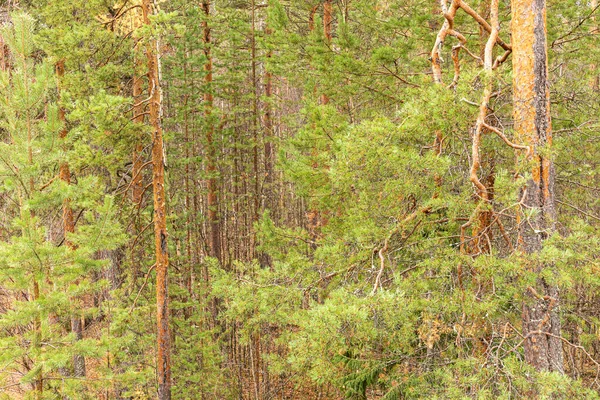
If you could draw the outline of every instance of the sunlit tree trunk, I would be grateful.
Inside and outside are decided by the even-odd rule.
[[[164,181],[164,150],[163,135],[161,123],[162,105],[162,98],[159,73],[160,51],[157,40],[152,38],[147,45],[146,53],[148,64],[148,79],[150,92],[149,101],[149,121],[152,127],[152,160],[153,168],[152,172],[154,205],[154,231],[155,237],[157,321],[157,358],[158,400],[169,400],[171,396],[171,380],[170,347],[171,342],[169,322],[168,273],[169,261],[167,240],[168,236],[166,224],[166,205]],[[151,4],[150,0],[143,0],[142,7],[144,24],[150,25]]]
[[[552,143],[548,75],[546,24],[546,0],[512,0],[512,41],[513,49],[514,127],[516,136],[521,143],[529,145],[531,149],[525,161],[532,169],[522,194],[522,206],[527,210],[538,210],[533,216],[520,215],[519,228],[519,249],[526,254],[534,254],[542,250],[543,240],[555,232],[554,171],[552,162],[548,156],[548,148]],[[540,276],[538,287],[542,292],[529,288],[522,314],[525,354],[526,361],[538,370],[563,372],[563,366],[558,289],[548,284]],[[528,266],[538,273],[549,265]]]

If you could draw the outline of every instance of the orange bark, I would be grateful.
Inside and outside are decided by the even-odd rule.
[[[524,215],[520,215],[519,238],[520,250],[527,255],[541,251],[543,240],[555,230],[554,181],[554,172],[551,160],[540,153],[540,148],[552,146],[549,93],[546,27],[546,0],[512,0],[511,6],[512,20],[513,58],[513,94],[514,108],[513,112],[515,133],[519,141],[530,146],[531,150],[527,153],[526,162],[532,166],[531,175],[523,191],[522,204],[528,209],[536,209],[540,212],[526,220]],[[557,288],[547,284],[541,276],[538,280],[538,286],[544,290],[544,296],[533,296],[528,291],[528,298],[523,306],[522,320],[523,324],[525,360],[536,369],[563,372],[563,362],[560,320],[558,313],[559,299]],[[534,271],[539,272],[548,265],[535,265]]]
[[[309,16],[309,29],[311,32],[314,31],[314,17],[319,6],[319,4],[316,4],[316,5],[312,7]]]
[[[148,44],[146,50],[148,65],[148,77],[150,93],[149,108],[149,120],[152,127],[152,160],[153,168],[152,172],[153,184],[154,216],[154,224],[156,267],[157,332],[157,358],[158,400],[171,400],[171,378],[170,349],[171,341],[169,324],[168,270],[169,264],[166,218],[166,204],[164,182],[164,150],[163,135],[161,123],[162,103],[159,71],[159,47],[156,39],[151,39]],[[143,0],[142,4],[143,20],[144,24],[150,25],[149,16],[151,12],[150,0]]]
[[[460,66],[458,56],[460,49],[463,49],[472,57],[480,61],[482,60],[466,48],[466,38],[454,28],[454,19],[458,10],[461,9],[475,20],[480,25],[480,29],[492,35],[493,30],[492,26],[463,0],[453,0],[448,8],[446,0],[441,0],[441,10],[445,19],[444,23],[439,31],[433,48],[431,52],[430,59],[432,67],[433,79],[435,83],[442,84],[442,64],[441,51],[447,36],[455,36],[460,43],[452,47],[452,56],[455,72],[453,82],[448,86],[452,87],[457,84],[460,72]],[[500,45],[506,52],[504,56],[498,58],[494,64],[496,66],[505,60],[511,51],[511,46],[507,44],[496,34],[492,46],[496,44]]]
[[[9,63],[8,58],[9,60],[8,54],[7,47],[4,42],[4,38],[0,37],[0,70],[5,71],[8,69]]]

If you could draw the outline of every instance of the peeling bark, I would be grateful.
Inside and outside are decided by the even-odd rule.
[[[162,112],[162,96],[160,84],[159,51],[158,40],[151,38],[146,48],[146,53],[148,64],[148,77],[150,94],[149,99],[149,121],[152,127],[152,165],[154,212],[154,225],[156,268],[157,333],[157,362],[158,400],[171,400],[171,378],[170,349],[171,341],[169,323],[168,273],[169,259],[167,244],[166,209],[164,174],[164,152],[163,133],[161,124]],[[143,0],[142,5],[143,20],[145,25],[150,25],[149,15],[152,13],[151,0]]]

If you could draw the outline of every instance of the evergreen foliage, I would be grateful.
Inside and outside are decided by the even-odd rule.
[[[425,2],[410,0],[254,0],[172,1],[32,0],[0,5],[5,19],[0,38],[0,399],[321,399],[598,399],[600,256],[599,76],[600,52],[597,42],[600,17],[597,2],[535,1],[547,7],[548,82],[553,142],[529,149],[516,121],[513,54],[503,54],[518,24],[511,16],[511,3],[488,0]],[[169,397],[158,390],[156,249],[169,253],[168,303],[171,364],[172,384]],[[556,314],[560,316],[563,371],[550,371],[533,364],[525,344]],[[554,163],[555,218],[540,232],[537,223],[548,210],[526,204],[524,190],[546,158]],[[156,131],[156,120],[163,129],[166,207],[153,205]],[[492,42],[494,67],[484,64],[488,33],[473,13],[493,25],[494,4],[498,5],[499,40]],[[538,331],[526,333],[525,310],[543,307]],[[164,211],[168,234],[154,247],[153,220]],[[538,252],[525,251],[523,235],[529,229],[543,239]],[[155,92],[148,60],[157,60],[160,97]],[[433,46],[450,17],[453,26],[437,48]],[[64,226],[69,209],[74,217],[72,232]],[[443,85],[436,81],[437,56]],[[80,336],[73,321],[83,324]]]

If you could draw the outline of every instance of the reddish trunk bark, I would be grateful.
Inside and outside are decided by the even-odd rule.
[[[142,169],[143,163],[142,157],[143,145],[142,140],[139,136],[135,141],[134,149],[132,153],[132,180],[131,184],[132,190],[131,196],[133,204],[139,209],[142,205],[143,185]],[[134,99],[133,120],[135,123],[144,124],[144,104],[142,100],[143,94],[143,81],[141,76],[136,73],[133,79],[133,95]],[[132,248],[132,274],[135,280],[140,274],[140,264],[144,254],[143,246],[138,245],[137,248]],[[135,221],[133,225],[133,236],[137,237],[140,233],[142,229],[139,219],[139,217],[135,217]],[[141,66],[141,60],[136,60],[136,71],[139,71]],[[134,246],[136,241],[134,238]]]
[[[202,23],[203,31],[204,53],[206,57],[206,62],[204,66],[205,74],[204,112],[206,120],[206,156],[208,180],[207,184],[208,194],[207,198],[208,212],[208,218],[210,229],[209,241],[210,255],[222,262],[221,245],[221,229],[218,211],[218,191],[216,175],[217,174],[216,161],[216,152],[213,138],[214,132],[214,124],[212,120],[214,98],[212,91],[213,74],[211,48],[211,30],[208,21],[210,14],[210,0],[202,0],[202,9],[206,18]]]
[[[314,18],[317,10],[319,6],[319,4],[316,4],[316,5],[312,7],[310,12],[309,15],[309,29],[311,32],[314,31]]]
[[[156,289],[157,311],[157,361],[158,395],[159,400],[171,400],[171,378],[170,349],[171,341],[169,323],[168,271],[169,261],[167,238],[165,189],[164,184],[164,151],[163,135],[161,123],[162,101],[159,71],[159,47],[156,40],[151,39],[147,46],[146,52],[148,63],[148,77],[150,94],[149,107],[149,120],[152,127],[152,146],[154,218],[155,251],[156,257]],[[150,25],[149,16],[151,12],[150,0],[143,0],[142,7],[144,24]]]
[[[513,0],[511,8],[512,15],[513,55],[514,117],[515,132],[520,142],[533,147],[527,161],[534,164],[522,196],[524,208],[540,210],[537,214],[527,220],[521,215],[519,234],[519,248],[526,254],[534,254],[542,249],[544,239],[555,231],[554,176],[554,168],[550,159],[540,154],[539,149],[551,146],[552,142],[548,77],[546,26],[546,0]],[[560,322],[558,288],[547,284],[541,276],[538,280],[538,287],[543,293],[528,292],[526,302],[523,306],[522,320],[525,339],[525,360],[536,369],[563,372],[563,360]],[[530,268],[539,273],[550,265],[536,265]]]
[[[132,201],[135,205],[140,206],[143,188],[141,171],[143,163],[142,162],[141,154],[143,147],[142,141],[138,138],[136,140],[132,158],[133,163],[132,166]],[[133,111],[133,121],[139,124],[143,124],[144,120],[144,105],[142,101],[143,87],[142,77],[136,75],[133,80],[133,95],[135,103]]]

